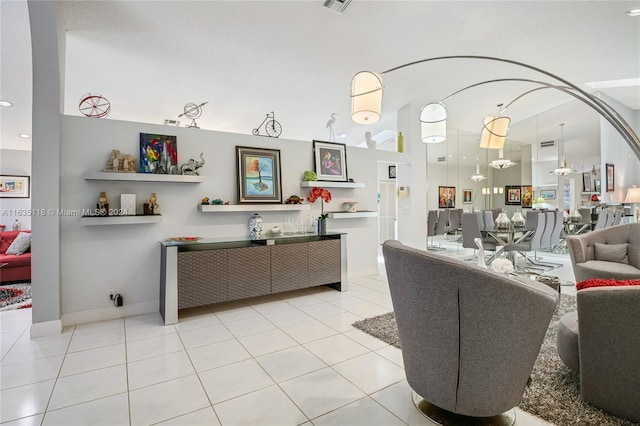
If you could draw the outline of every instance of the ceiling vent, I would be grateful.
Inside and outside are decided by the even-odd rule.
[[[325,0],[324,5],[324,6],[341,14],[344,13],[345,9],[347,8],[351,1],[352,0]]]
[[[547,148],[556,147],[556,141],[554,140],[550,140],[548,141],[544,141],[540,142],[540,148]]]
[[[446,157],[444,156],[440,157],[438,157],[437,160],[437,162],[442,163],[442,162],[446,162]]]

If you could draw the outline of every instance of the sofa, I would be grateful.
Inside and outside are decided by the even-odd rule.
[[[566,237],[567,246],[570,254],[576,282],[587,280],[593,278],[607,278],[627,280],[640,278],[640,222],[638,223],[624,224],[605,228],[584,234]]]
[[[444,415],[451,418],[452,424],[467,424],[468,418],[458,416],[484,417],[501,416],[520,402],[559,298],[558,293],[547,286],[534,281],[499,273],[459,260],[406,246],[398,241],[390,240],[383,243],[385,266],[394,310],[407,381],[415,393],[414,403],[425,415],[433,417]]]
[[[640,356],[640,340],[636,337],[640,326],[640,317],[637,313],[640,305],[640,280],[612,280],[592,279],[578,283],[577,300],[577,311],[565,314],[558,323],[557,344],[557,351],[560,358],[567,367],[580,374],[580,390],[583,400],[610,413],[640,423],[640,367],[638,363]]]
[[[6,252],[16,238],[21,233],[30,233],[30,230],[24,230],[20,231],[10,231],[0,232],[0,263],[5,265],[0,268],[0,283],[19,281],[31,281],[31,251],[30,246],[25,253],[19,255],[13,254],[6,254]]]

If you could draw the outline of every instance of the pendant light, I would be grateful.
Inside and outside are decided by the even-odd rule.
[[[476,166],[476,174],[471,176],[470,179],[477,182],[482,181],[486,179],[486,177],[481,174],[480,173],[479,167],[480,167],[478,163]]]
[[[445,141],[446,137],[446,124],[447,112],[445,106],[441,103],[430,103],[423,107],[420,114],[421,130],[422,141],[426,143],[439,143]]]
[[[372,124],[378,122],[381,117],[381,108],[383,91],[382,86],[382,81],[379,75],[375,73],[367,71],[363,71],[356,74],[353,78],[351,84],[351,100],[352,98],[351,110],[352,120],[359,124]]]
[[[552,172],[559,176],[564,176],[571,173],[576,173],[573,169],[567,166],[566,160],[564,160],[563,132],[563,128],[565,123],[560,123],[559,125],[561,129],[561,137],[558,145],[559,155],[559,166]]]
[[[490,162],[489,165],[494,168],[501,170],[508,168],[512,166],[517,165],[517,163],[516,163],[504,158],[503,150],[501,148],[499,151],[499,158]]]
[[[508,128],[510,123],[510,117],[496,116],[486,116],[483,120],[483,125],[481,133],[480,147],[487,149],[503,149],[508,132]],[[503,104],[498,104],[499,114],[503,111],[501,108]]]

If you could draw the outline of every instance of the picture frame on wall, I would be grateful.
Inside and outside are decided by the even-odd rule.
[[[439,208],[455,208],[455,198],[456,188],[447,186],[439,186],[439,205],[438,203]]]
[[[0,198],[30,198],[30,176],[12,175],[0,175]]]
[[[545,201],[548,200],[555,200],[556,198],[556,190],[554,189],[550,189],[552,190],[541,190],[540,193],[540,197],[544,199]]]
[[[318,181],[328,181],[347,182],[348,180],[346,150],[346,144],[332,142],[328,142],[313,140],[314,160],[314,166]]]
[[[522,190],[521,186],[505,186],[505,205],[521,205],[521,196]]]
[[[240,146],[236,146],[237,181],[238,191],[238,204],[261,203],[282,203],[281,176],[280,150],[274,149],[257,148]]]
[[[611,192],[615,191],[615,169],[614,164],[607,163],[606,166],[606,192]]]
[[[140,133],[139,169],[141,173],[166,174],[179,174],[179,170],[177,148],[177,137],[170,135],[160,135],[156,134]]]
[[[590,192],[592,191],[591,180],[591,174],[589,173],[583,173],[583,192]]]
[[[388,167],[388,178],[391,179],[396,179],[396,167],[395,165],[391,165],[389,166]]]
[[[599,193],[600,193],[601,189],[601,180],[599,179],[594,179],[594,192]]]
[[[533,190],[531,185],[525,185],[521,187],[521,207],[524,208],[532,208],[533,202]]]
[[[473,195],[472,189],[463,189],[463,204],[471,204]]]

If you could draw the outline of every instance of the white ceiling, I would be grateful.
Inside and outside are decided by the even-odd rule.
[[[368,127],[351,122],[349,91],[351,77],[360,70],[382,71],[413,60],[446,55],[483,55],[507,58],[531,64],[560,76],[591,92],[588,82],[640,77],[640,18],[625,16],[625,11],[640,6],[639,1],[353,1],[343,15],[322,6],[324,1],[262,1],[60,1],[66,34],[64,114],[79,115],[78,102],[86,92],[98,92],[111,101],[110,119],[156,123],[178,118],[187,102],[208,102],[197,122],[201,128],[248,134],[273,110],[283,127],[282,138],[306,140],[330,138],[326,124],[332,112],[338,114],[334,127],[338,142],[357,145],[364,139],[364,132],[396,134],[396,111],[405,104],[436,101],[467,85],[494,78],[519,77],[551,81],[542,75],[503,63],[461,60],[427,63],[386,74],[382,121]],[[31,100],[30,42],[26,0],[0,2],[2,47],[0,98],[14,101],[14,108],[0,108],[2,123],[2,148],[30,149],[30,142],[17,138],[19,132],[30,132]],[[594,142],[594,153],[584,154],[585,142],[597,137],[597,115],[578,102],[552,109],[573,99],[562,93],[545,89],[520,100],[507,111],[513,122],[511,137],[526,143],[559,138],[559,122],[565,122],[564,135],[567,159],[574,140],[582,155],[600,155]],[[482,116],[497,112],[496,104],[505,103],[534,86],[522,83],[501,83],[472,89],[447,100],[450,128],[478,133]],[[633,109],[640,109],[640,87],[601,90]],[[537,121],[526,119],[547,110]]]

